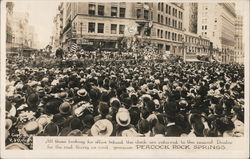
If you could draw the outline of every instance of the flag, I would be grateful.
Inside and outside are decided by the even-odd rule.
[[[78,44],[74,43],[71,45],[70,52],[71,53],[75,53],[77,49],[77,45]]]

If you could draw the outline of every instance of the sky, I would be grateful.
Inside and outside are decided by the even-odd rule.
[[[59,12],[58,9],[57,9],[60,2],[52,1],[20,1],[22,2],[15,1],[14,4],[14,11],[21,12],[25,12],[29,13],[29,24],[33,25],[35,28],[35,30],[38,34],[39,48],[45,48],[45,46],[49,44],[50,40],[50,36],[52,35],[53,21],[53,19],[58,12]]]
[[[29,18],[29,23],[35,27],[35,31],[36,31],[38,35],[38,39],[40,47],[41,48],[43,48],[50,43],[50,36],[52,35],[53,21],[53,19],[58,12],[59,12],[57,8],[60,2],[58,1],[50,1],[46,0],[40,1],[33,1],[29,0],[31,1],[15,1],[14,4],[14,11],[23,12],[28,12],[30,17]],[[240,14],[244,14],[247,10],[248,5],[244,4],[244,0],[238,0],[236,4],[236,8],[235,8]]]

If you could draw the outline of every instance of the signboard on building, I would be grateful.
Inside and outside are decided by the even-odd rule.
[[[77,44],[84,45],[93,45],[93,42],[90,41],[86,39],[77,39]]]

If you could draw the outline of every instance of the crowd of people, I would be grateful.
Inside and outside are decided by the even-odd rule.
[[[93,61],[53,60],[45,62],[28,58],[8,58],[6,64],[6,143],[6,149],[32,149],[32,136],[105,136],[136,137],[233,137],[239,137],[244,136],[244,66],[231,64],[205,63],[159,62],[151,60],[127,60]]]

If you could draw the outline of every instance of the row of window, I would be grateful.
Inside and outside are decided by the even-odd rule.
[[[96,9],[96,6],[95,4],[89,4],[89,15],[96,15],[96,10],[97,10],[97,15],[102,16],[104,16],[104,9],[105,9],[103,5],[98,5],[97,7],[98,9]],[[111,11],[110,15],[113,17],[117,17],[118,15],[118,7],[111,7]],[[124,8],[120,7],[119,10],[119,17],[124,18],[125,16],[126,8]]]
[[[181,29],[182,29],[182,22],[178,21],[178,22],[177,24],[177,20],[172,19],[172,24],[171,22],[171,18],[165,17],[165,22],[164,24],[164,19],[163,15],[158,14],[158,21],[157,19],[158,23],[159,23],[174,27],[174,28]]]
[[[110,29],[111,27],[110,33],[113,34],[117,34],[117,29],[119,26],[119,34],[124,34],[125,26],[126,25],[122,25],[112,24],[111,25]],[[91,33],[96,33],[96,23],[93,22],[89,22],[88,25],[88,32]],[[104,23],[97,23],[97,33],[104,33]]]
[[[147,20],[149,20],[149,11],[144,9],[142,12],[142,9],[137,9],[136,12],[137,18],[139,19],[143,18]],[[153,19],[153,12],[151,15],[151,19]]]
[[[174,17],[178,17],[179,19],[183,19],[183,12],[176,10],[178,9],[172,8],[170,8],[172,7],[166,4],[165,7],[165,13],[171,15],[171,12]],[[164,3],[158,3],[158,10],[162,12],[164,12]]]
[[[202,30],[207,30],[207,25],[202,25]]]
[[[171,40],[174,41],[182,41],[182,36],[183,35],[179,34],[172,32],[172,35],[171,32],[165,31],[165,39]],[[157,37],[160,38],[164,38],[164,31],[160,29],[157,29]]]
[[[185,42],[196,44],[199,44],[200,42],[200,45],[207,45],[208,46],[209,45],[209,41],[203,40],[201,40],[197,38],[189,36],[186,36],[185,38]]]
[[[187,53],[195,53],[204,52],[206,53],[210,50],[205,48],[204,48],[190,47],[191,46],[187,47]]]

